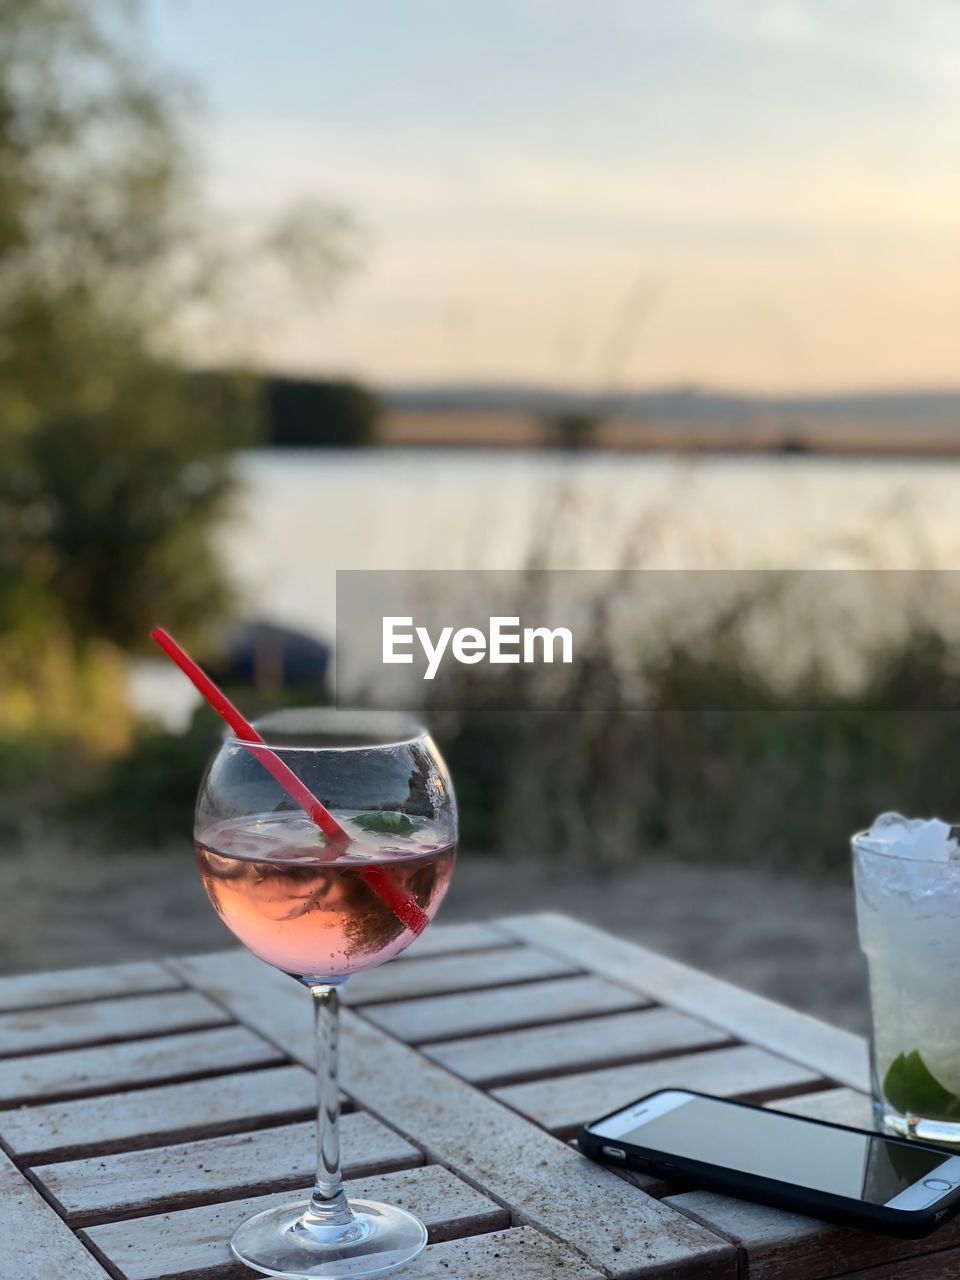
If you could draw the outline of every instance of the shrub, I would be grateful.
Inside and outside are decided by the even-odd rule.
[[[813,663],[785,684],[759,665],[743,630],[719,624],[691,641],[678,638],[642,657],[643,696],[631,696],[611,646],[595,635],[589,660],[575,677],[544,668],[544,683],[497,668],[450,669],[455,686],[436,689],[438,738],[458,784],[464,840],[517,857],[536,851],[559,864],[594,870],[630,867],[644,854],[664,853],[701,861],[751,864],[818,874],[847,874],[849,836],[886,808],[917,815],[960,816],[960,771],[953,766],[960,734],[960,673],[947,641],[921,625],[868,656],[857,687],[838,691]]]
[[[77,814],[93,825],[99,835],[113,842],[160,842],[171,838],[191,839],[194,808],[199,782],[219,739],[221,728],[219,721],[207,708],[199,708],[186,732],[176,733],[153,727],[142,727],[135,735],[129,751],[106,764],[96,782],[83,796],[77,807]]]

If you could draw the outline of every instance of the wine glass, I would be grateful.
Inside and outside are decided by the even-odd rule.
[[[436,746],[424,728],[397,714],[302,708],[269,714],[255,724],[268,748],[227,736],[209,765],[200,788],[194,825],[197,862],[204,888],[224,923],[250,951],[305,985],[313,995],[317,1036],[317,1173],[312,1198],[260,1212],[237,1228],[230,1245],[241,1262],[268,1275],[320,1278],[373,1276],[410,1260],[426,1245],[426,1228],[413,1214],[387,1204],[346,1199],[340,1173],[337,1049],[339,991],[350,974],[387,961],[410,944],[438,909],[451,878],[457,839],[457,811],[451,782]],[[279,759],[303,786],[338,822],[346,837],[330,838],[305,811],[277,780]]]

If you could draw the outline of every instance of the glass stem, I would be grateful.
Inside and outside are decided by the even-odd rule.
[[[310,988],[314,1003],[317,1049],[317,1087],[318,1105],[317,1128],[317,1168],[315,1184],[309,1208],[305,1216],[312,1228],[343,1227],[355,1221],[343,1188],[340,1166],[340,1145],[339,1126],[340,1098],[338,1066],[339,996],[336,986],[323,985]]]

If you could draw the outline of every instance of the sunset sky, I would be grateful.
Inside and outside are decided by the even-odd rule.
[[[224,221],[254,225],[299,200],[318,199],[349,209],[364,232],[365,264],[326,310],[268,283],[257,303],[269,320],[255,339],[256,357],[271,368],[350,373],[381,383],[518,380],[582,387],[690,383],[765,391],[960,383],[960,7],[950,0],[518,0],[327,4],[311,0],[146,0],[150,50],[197,81],[206,104],[199,127],[210,203]]]

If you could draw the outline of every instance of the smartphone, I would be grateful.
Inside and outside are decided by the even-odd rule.
[[[685,1090],[667,1090],[655,1092],[580,1129],[577,1141],[586,1155],[601,1162],[669,1177],[692,1179],[699,1186],[808,1215],[906,1238],[917,1238],[929,1234],[960,1209],[960,1156],[926,1145]]]

